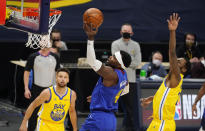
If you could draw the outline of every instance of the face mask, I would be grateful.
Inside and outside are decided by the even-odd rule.
[[[193,45],[193,42],[189,40],[186,40],[186,44],[189,48],[190,47]]]
[[[60,39],[53,39],[53,43],[56,42],[60,41]]]
[[[151,62],[158,67],[161,65],[161,61],[157,59],[155,59]]]
[[[124,33],[122,33],[122,37],[125,39],[127,39],[131,38],[131,34],[126,32]]]

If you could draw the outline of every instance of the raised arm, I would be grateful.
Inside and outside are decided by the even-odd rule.
[[[180,70],[178,66],[176,52],[176,32],[175,32],[178,26],[178,21],[179,23],[180,18],[177,13],[173,13],[167,21],[168,23],[168,28],[170,32],[169,45],[169,59],[170,67],[169,76],[168,76],[170,81],[171,81],[169,86],[170,88],[175,87],[177,86],[180,81]]]
[[[19,131],[24,131],[28,128],[26,126],[28,121],[32,114],[35,108],[39,106],[44,103],[44,102],[49,100],[50,96],[50,94],[49,89],[44,89],[46,90],[42,90],[44,91],[31,103],[26,111],[25,115],[21,124]]]
[[[114,80],[118,79],[117,74],[111,67],[107,66],[106,66],[100,61],[96,59],[94,48],[94,38],[98,31],[98,29],[94,29],[93,30],[92,25],[84,23],[84,30],[88,37],[87,48],[87,62],[93,69],[95,71],[101,76],[105,79],[103,80]]]

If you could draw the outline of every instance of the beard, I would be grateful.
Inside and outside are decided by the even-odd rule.
[[[105,66],[110,66],[110,65],[107,60],[105,63]]]
[[[109,61],[106,61],[105,64],[105,66],[109,66],[113,68],[116,68],[107,62]]]
[[[58,86],[62,88],[66,87],[68,85],[63,82],[60,83],[57,83]]]

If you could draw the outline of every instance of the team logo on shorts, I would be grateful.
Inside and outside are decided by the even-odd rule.
[[[54,107],[54,109],[52,110],[50,115],[52,120],[56,121],[60,121],[64,116],[65,114],[65,110],[64,109],[65,105],[61,104],[55,104]]]

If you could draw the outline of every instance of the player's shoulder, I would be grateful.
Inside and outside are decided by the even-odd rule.
[[[112,68],[115,73],[121,76],[117,76],[120,77],[123,75],[126,74],[126,70],[114,69]]]
[[[72,99],[76,99],[77,95],[75,91],[69,88],[67,89],[70,89],[71,94],[70,92],[70,94]]]
[[[76,95],[76,92],[69,87],[65,87],[69,90],[70,90],[71,93],[75,93]]]
[[[27,59],[27,63],[33,63],[35,58],[40,55],[39,52],[35,52],[31,54],[30,54]]]
[[[43,90],[41,94],[43,96],[50,96],[51,92],[51,88],[47,88]]]

